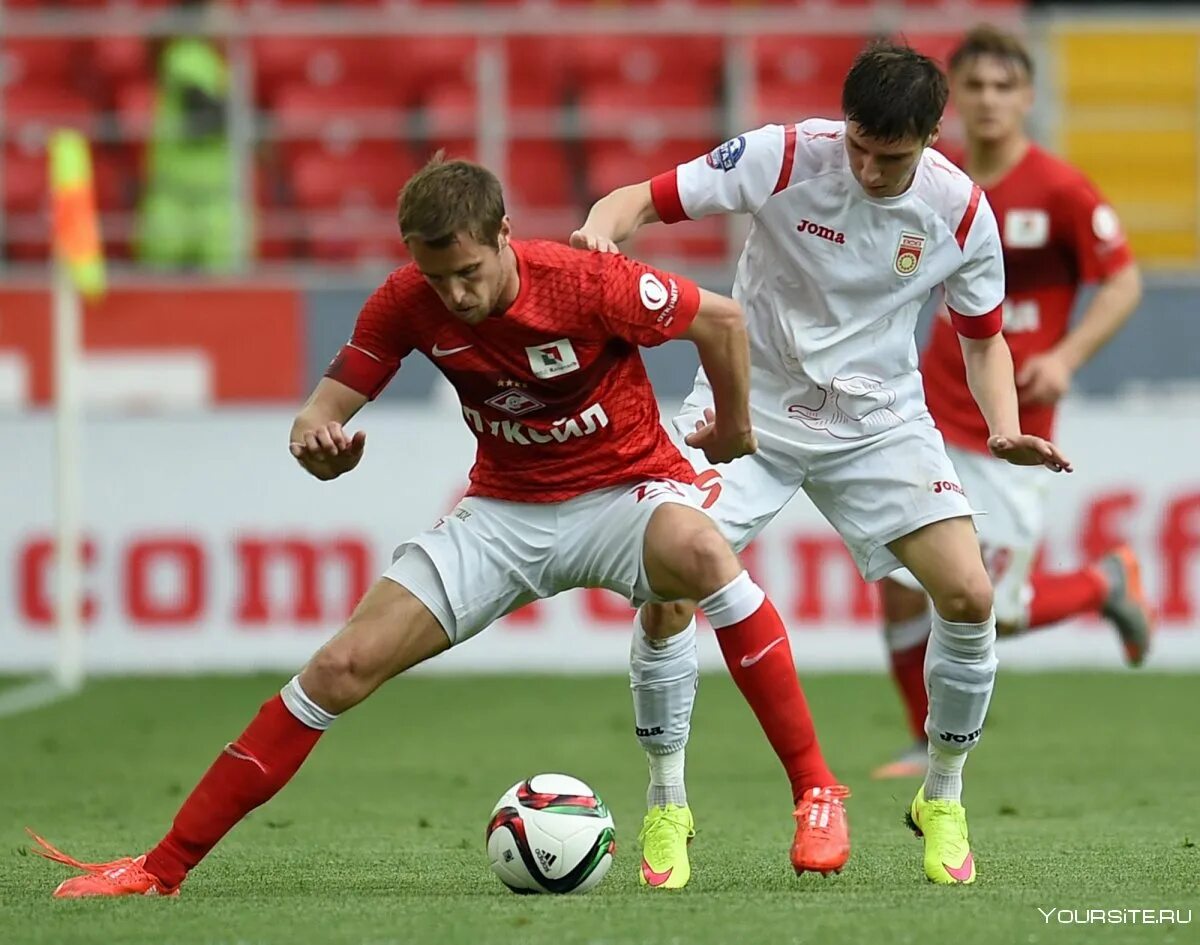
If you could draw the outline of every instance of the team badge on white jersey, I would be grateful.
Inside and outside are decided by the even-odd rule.
[[[899,241],[894,261],[894,272],[903,277],[910,276],[916,272],[919,266],[925,242],[925,236],[908,232],[902,232]]]
[[[727,172],[732,171],[741,159],[746,149],[746,139],[743,135],[724,142],[707,155],[706,160],[709,167]]]
[[[544,379],[578,370],[580,365],[571,343],[568,338],[525,348],[532,370],[536,377]]]

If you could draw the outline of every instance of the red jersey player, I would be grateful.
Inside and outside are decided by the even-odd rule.
[[[147,855],[83,865],[40,840],[42,855],[84,871],[56,888],[58,898],[176,893],[186,876],[235,824],[288,783],[332,721],[392,677],[470,637],[521,605],[575,587],[604,587],[640,601],[698,600],[714,627],[724,657],[788,773],[797,807],[792,859],[796,872],[837,870],[850,854],[845,815],[826,795],[844,795],[821,755],[781,620],[700,506],[692,469],[665,435],[638,349],[678,337],[693,341],[717,391],[715,415],[689,439],[713,462],[726,462],[755,451],[748,399],[749,353],[737,303],[626,258],[578,251],[559,244],[513,241],[498,179],[477,164],[435,159],[408,182],[401,196],[400,229],[415,261],[393,273],[364,306],[353,333],[294,422],[289,448],[304,470],[323,480],[354,470],[364,454],[366,435],[343,427],[394,375],[403,359],[417,350],[432,360],[455,387],[478,450],[467,496],[431,529],[400,545],[391,566],[362,599],[348,622],[220,754],[179,811],[169,832]],[[683,885],[690,870],[685,863],[653,885]]]
[[[1029,141],[1023,125],[1032,104],[1032,60],[1018,39],[987,26],[970,32],[951,58],[951,92],[966,129],[967,153],[948,155],[982,186],[1000,224],[1007,286],[1003,330],[1013,357],[1020,402],[1020,429],[1050,439],[1058,400],[1068,391],[1073,373],[1118,331],[1135,309],[1140,296],[1139,274],[1114,211],[1080,171]],[[1013,466],[990,458],[986,447],[987,427],[968,389],[959,343],[948,319],[938,319],[921,360],[927,403],[972,505],[989,513],[978,520],[980,541],[993,582],[998,635],[1009,636],[1099,611],[1117,628],[1129,664],[1140,665],[1148,651],[1151,622],[1140,588],[1137,562],[1128,548],[1118,548],[1091,566],[1064,575],[1032,571],[1044,528],[1044,497],[1050,478],[1037,469]],[[895,679],[906,706],[916,745],[874,773],[878,778],[924,774],[927,702],[923,668],[929,625],[926,596],[907,572],[894,572],[881,583],[886,635]],[[1098,283],[1098,290],[1076,327],[1068,323],[1081,284]]]

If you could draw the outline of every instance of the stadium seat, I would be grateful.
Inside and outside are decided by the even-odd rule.
[[[149,43],[140,36],[108,36],[94,40],[92,50],[92,61],[97,72],[109,85],[118,85],[134,81],[151,81],[154,74],[154,65],[151,59]]]
[[[425,127],[428,135],[438,138],[459,137],[474,134],[478,121],[478,102],[474,84],[456,81],[450,84],[439,85],[430,89],[424,101],[425,113]]]
[[[151,80],[132,80],[117,87],[114,97],[114,110],[119,124],[126,137],[139,138],[147,135],[152,127],[157,90]]]
[[[474,82],[477,42],[473,37],[445,36],[424,36],[389,40],[385,54],[391,59],[391,73],[419,98],[423,89],[431,85],[452,84],[459,82]]]
[[[316,87],[303,83],[284,87],[279,90],[273,115],[276,131],[287,137],[313,137],[323,135],[334,137],[395,137],[402,133],[402,104],[393,88],[385,84],[347,84],[331,87]]]
[[[79,40],[12,38],[0,41],[0,86],[13,86],[30,82],[46,85],[74,86],[81,77],[87,61],[87,44]]]
[[[595,36],[569,41],[570,61],[578,81],[584,86],[615,81],[651,88],[655,96],[660,83],[679,85],[692,83],[711,93],[721,81],[722,42],[716,37],[658,36]]]
[[[715,142],[710,139],[678,139],[642,142],[626,139],[608,139],[587,142],[585,183],[589,203],[619,187],[645,180],[675,167],[711,150]]]
[[[640,125],[648,133],[657,128],[663,136],[679,133],[678,124],[683,123],[692,134],[715,134],[719,137],[717,106],[711,87],[689,83],[655,84],[652,97],[647,96],[645,86],[611,82],[586,87],[579,94],[578,105],[583,126],[591,136],[619,135],[633,125]]]
[[[336,211],[314,214],[306,220],[309,256],[323,262],[374,264],[378,263],[399,264],[406,256],[405,248],[398,231],[394,212],[351,208]]]
[[[0,208],[5,214],[33,212],[42,209],[47,198],[47,179],[46,154],[40,149],[24,149],[12,144],[4,147],[3,184],[3,199]]]
[[[95,145],[93,151],[94,172],[97,206],[101,212],[130,212],[135,210],[140,163],[136,146],[113,144]]]
[[[509,203],[514,207],[547,208],[575,205],[575,191],[570,156],[562,143],[544,139],[542,141],[515,141],[510,145],[507,157],[507,167],[502,175]]]
[[[417,167],[410,153],[389,143],[377,142],[364,142],[341,153],[333,152],[320,145],[313,145],[295,155],[291,160],[290,177],[297,205],[303,208],[317,209],[352,206],[393,209],[400,189]]]
[[[51,85],[22,84],[3,90],[5,127],[10,134],[44,136],[56,127],[67,126],[86,131],[94,130],[100,117],[91,100],[86,96],[69,88]]]
[[[276,101],[281,89],[306,85],[319,89],[337,88],[346,85],[369,86],[373,84],[393,91],[398,65],[392,53],[396,42],[388,39],[267,36],[256,39],[252,45],[257,81],[256,85],[258,102],[269,104]]]
[[[340,6],[367,7],[380,7],[388,5],[388,0],[236,0],[237,5],[252,12],[262,11],[268,13],[278,9],[288,10],[294,8],[306,12],[323,9],[330,10]]]
[[[851,64],[869,38],[861,35],[835,36],[784,36],[758,37],[754,44],[756,87],[754,124],[794,121],[809,117],[840,117],[840,99],[842,82]]]
[[[573,80],[571,72],[571,51],[564,37],[544,36],[517,36],[506,40],[505,50],[508,67],[508,86],[511,101],[524,107],[543,107],[560,103]]]
[[[5,147],[3,172],[4,188],[3,208],[5,212],[22,213],[44,211],[49,205],[48,167],[46,152],[40,147],[28,149],[13,145]],[[102,145],[93,148],[93,164],[97,206],[101,211],[129,211],[132,207],[132,186],[135,167],[131,153],[120,145]]]

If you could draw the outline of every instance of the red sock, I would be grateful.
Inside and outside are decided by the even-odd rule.
[[[1032,598],[1029,611],[1028,627],[1032,629],[1056,623],[1071,617],[1099,611],[1108,593],[1108,584],[1102,574],[1094,568],[1087,568],[1067,574],[1055,574],[1035,573],[1031,578]]]
[[[904,649],[890,651],[891,672],[907,713],[909,726],[914,738],[922,740],[926,738],[925,723],[928,712],[928,698],[923,670],[928,637],[918,645]]]
[[[169,887],[178,885],[186,875],[220,840],[245,815],[271,798],[290,780],[313,748],[323,732],[306,726],[287,709],[280,696],[276,695],[265,703],[242,735],[221,753],[182,805],[169,832],[147,856],[145,868]]]
[[[792,787],[793,801],[798,803],[803,792],[813,787],[826,787],[838,783],[823,758],[810,712],[798,678],[785,627],[769,598],[747,618],[716,630],[716,636],[726,663],[735,682],[756,716],[769,741],[785,768]]]

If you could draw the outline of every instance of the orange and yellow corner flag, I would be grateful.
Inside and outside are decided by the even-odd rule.
[[[74,286],[86,299],[95,300],[104,294],[106,285],[103,255],[96,209],[91,158],[87,140],[77,130],[59,129],[51,135],[49,151],[54,253],[59,263],[65,266]]]

